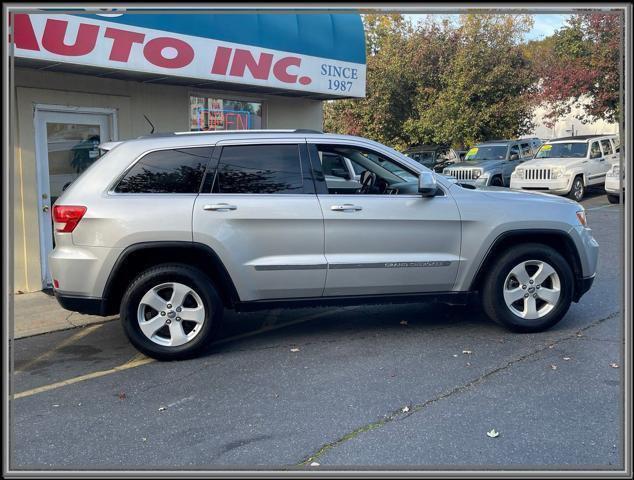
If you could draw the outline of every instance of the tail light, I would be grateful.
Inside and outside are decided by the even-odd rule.
[[[55,225],[56,232],[67,233],[72,232],[76,227],[84,215],[87,209],[85,206],[75,206],[55,205],[53,208],[53,218]]]

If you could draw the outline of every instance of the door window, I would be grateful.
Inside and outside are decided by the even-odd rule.
[[[336,145],[318,144],[316,147],[321,161],[329,155],[336,155],[350,160],[356,173],[360,175],[360,181],[367,180],[370,176],[372,185],[368,188],[361,187],[361,189],[353,190],[345,193],[378,194],[385,194],[410,193],[411,189],[405,188],[409,184],[417,184],[418,176],[386,156],[365,148],[346,145]],[[329,188],[329,193],[334,194],[339,192]]]
[[[298,144],[284,144],[282,145],[259,145],[229,146],[223,147],[217,170],[212,192],[217,193],[240,194],[286,194],[303,193],[303,181]]]
[[[347,169],[345,161],[343,157],[339,155],[328,153],[322,153],[321,157],[322,163],[322,167],[324,175],[334,175],[342,171],[347,173]]]
[[[528,158],[532,156],[532,150],[530,144],[526,143],[522,143],[524,144],[521,144],[521,153],[522,151],[521,157],[524,158]]]
[[[591,143],[590,156],[591,159],[600,158],[602,156],[599,144],[600,143],[596,141]]]
[[[613,154],[612,146],[610,141],[609,139],[605,139],[600,141],[604,156],[605,155],[609,155]]]
[[[115,189],[116,193],[199,193],[201,181],[212,152],[212,147],[199,147],[197,148],[163,150],[148,153],[135,164],[119,183]]]
[[[520,156],[520,152],[519,145],[515,144],[517,145],[512,145],[509,152],[509,159],[511,160],[518,159]],[[515,157],[512,156],[516,155],[515,156]]]

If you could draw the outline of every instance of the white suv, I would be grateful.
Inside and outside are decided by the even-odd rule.
[[[560,195],[568,195],[576,201],[582,201],[587,186],[598,185],[603,185],[608,171],[614,163],[618,163],[619,158],[617,137],[613,135],[589,135],[562,138],[551,140],[541,146],[534,159],[524,163],[516,168],[511,176],[510,188],[515,189],[540,191]]]
[[[596,271],[598,246],[586,224],[583,206],[567,199],[527,193],[467,189],[445,179],[393,149],[363,138],[306,131],[250,131],[157,135],[104,146],[111,149],[69,186],[54,204],[55,247],[49,258],[56,298],[65,309],[108,316],[118,312],[131,343],[150,356],[166,359],[192,355],[209,343],[218,328],[224,309],[248,310],[313,305],[430,301],[463,304],[477,293],[488,317],[515,331],[534,332],[551,327],[590,288]],[[332,162],[335,156],[363,167],[357,189],[342,189],[326,180],[323,162]]]

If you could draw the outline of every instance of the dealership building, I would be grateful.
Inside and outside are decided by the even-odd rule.
[[[263,129],[322,129],[322,101],[329,99],[365,96],[365,45],[362,21],[359,14],[254,14],[156,13],[64,14],[46,11],[11,14],[11,133],[14,156],[13,187],[14,291],[33,292],[51,286],[47,257],[53,246],[51,207],[64,188],[101,155],[99,143],[127,139],[158,132]]]

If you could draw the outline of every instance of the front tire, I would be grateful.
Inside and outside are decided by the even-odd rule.
[[[571,189],[568,195],[570,198],[578,202],[579,202],[583,199],[585,192],[585,188],[582,175],[579,175],[574,178]]]
[[[201,352],[210,342],[217,332],[222,318],[223,306],[219,296],[210,279],[200,270],[184,264],[164,264],[146,270],[137,276],[124,294],[121,305],[120,316],[125,333],[136,348],[148,356],[161,360],[172,360],[190,358]]]
[[[527,244],[513,248],[503,254],[486,276],[482,293],[482,304],[484,311],[488,317],[512,331],[528,333],[543,331],[551,327],[561,320],[568,310],[572,301],[574,290],[574,276],[571,268],[563,256],[552,248],[541,244]]]
[[[620,198],[618,195],[608,194],[607,196],[609,203],[613,204],[617,204],[620,202]]]
[[[490,184],[491,186],[500,187],[504,187],[504,183],[502,177],[498,176],[494,176],[496,177],[493,177]]]

